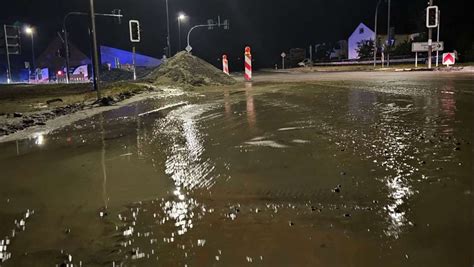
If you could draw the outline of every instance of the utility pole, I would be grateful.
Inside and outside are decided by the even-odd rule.
[[[375,24],[374,28],[375,32],[374,41],[374,67],[376,67],[376,63],[377,49],[377,40],[378,22],[378,11],[380,4],[382,0],[379,0],[376,7],[375,16]]]
[[[169,13],[169,9],[168,0],[166,0],[166,7],[167,25],[167,43],[168,49],[167,54],[168,52],[168,57],[171,57],[171,52],[170,35],[170,26]]]
[[[7,59],[7,68],[6,72],[7,76],[7,83],[10,84],[12,80],[11,70],[11,66],[9,49],[8,36],[7,29],[7,25],[4,25],[4,31],[5,43],[5,47]]]
[[[432,43],[432,34],[433,36],[432,28],[429,28],[428,31],[428,68],[431,69],[432,67],[432,54],[433,50]],[[433,0],[430,0],[429,2],[429,6],[433,6]]]
[[[387,21],[387,52],[386,50],[387,56],[387,67],[391,66],[390,65],[390,49],[391,45],[390,34],[390,27],[391,7],[391,0],[388,0],[388,16]]]
[[[99,65],[98,50],[97,43],[96,30],[95,15],[94,0],[90,0],[90,25],[93,55],[93,81],[94,89],[97,93],[98,98],[100,98],[99,83]]]
[[[67,23],[67,19],[71,16],[89,16],[90,14],[86,12],[70,12],[64,17],[63,22],[64,43],[65,51],[65,56],[66,70],[67,68],[66,75],[66,83],[70,83],[70,75],[69,70],[70,70],[69,45],[68,38]],[[114,9],[113,13],[109,14],[95,13],[95,16],[106,17],[110,17],[118,19],[119,23],[121,23],[121,19],[123,16],[120,10],[119,9],[117,13]]]
[[[438,20],[437,37],[437,42],[439,46],[440,40],[440,19],[441,21],[440,13],[441,13],[439,9],[438,14]],[[439,65],[439,49],[437,49],[436,54],[436,67],[440,66]]]

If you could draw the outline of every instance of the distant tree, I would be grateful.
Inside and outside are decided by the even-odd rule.
[[[412,44],[410,41],[406,41],[397,45],[393,48],[392,53],[395,56],[404,56],[411,55],[412,51],[411,53]]]
[[[373,57],[374,47],[374,41],[372,40],[364,40],[360,42],[359,41],[357,51],[359,56],[361,59],[365,59]]]
[[[317,60],[322,60],[329,59],[329,57],[332,51],[332,47],[330,44],[324,43],[323,44],[317,45],[314,57]]]

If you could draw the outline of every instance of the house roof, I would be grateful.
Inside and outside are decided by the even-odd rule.
[[[42,54],[38,58],[36,62],[38,67],[43,68],[49,68],[53,70],[57,70],[62,69],[65,65],[65,59],[57,56],[57,51],[62,49],[63,45],[62,40],[57,36],[48,46]],[[81,65],[90,64],[91,60],[73,44],[69,41],[70,59],[70,67],[76,67]]]
[[[351,35],[349,36],[353,37],[352,36],[360,34],[360,29],[363,28],[365,32],[366,31],[370,31],[370,32],[372,35],[375,34],[373,30],[372,29],[362,22],[355,28],[355,29]]]

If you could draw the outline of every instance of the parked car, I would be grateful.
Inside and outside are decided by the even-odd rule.
[[[301,67],[306,67],[313,66],[313,62],[309,59],[304,59],[303,61],[298,63],[298,66]]]

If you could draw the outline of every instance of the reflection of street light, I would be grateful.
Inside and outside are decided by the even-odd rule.
[[[179,12],[178,19],[178,34],[179,38],[178,53],[181,49],[181,22],[185,20],[186,19],[186,15],[185,14],[181,12],[180,14]]]
[[[35,67],[35,58],[34,41],[34,32],[35,34],[34,28],[30,26],[26,26],[24,29],[24,31],[26,34],[31,36],[32,46],[32,65],[31,67],[34,71]]]

